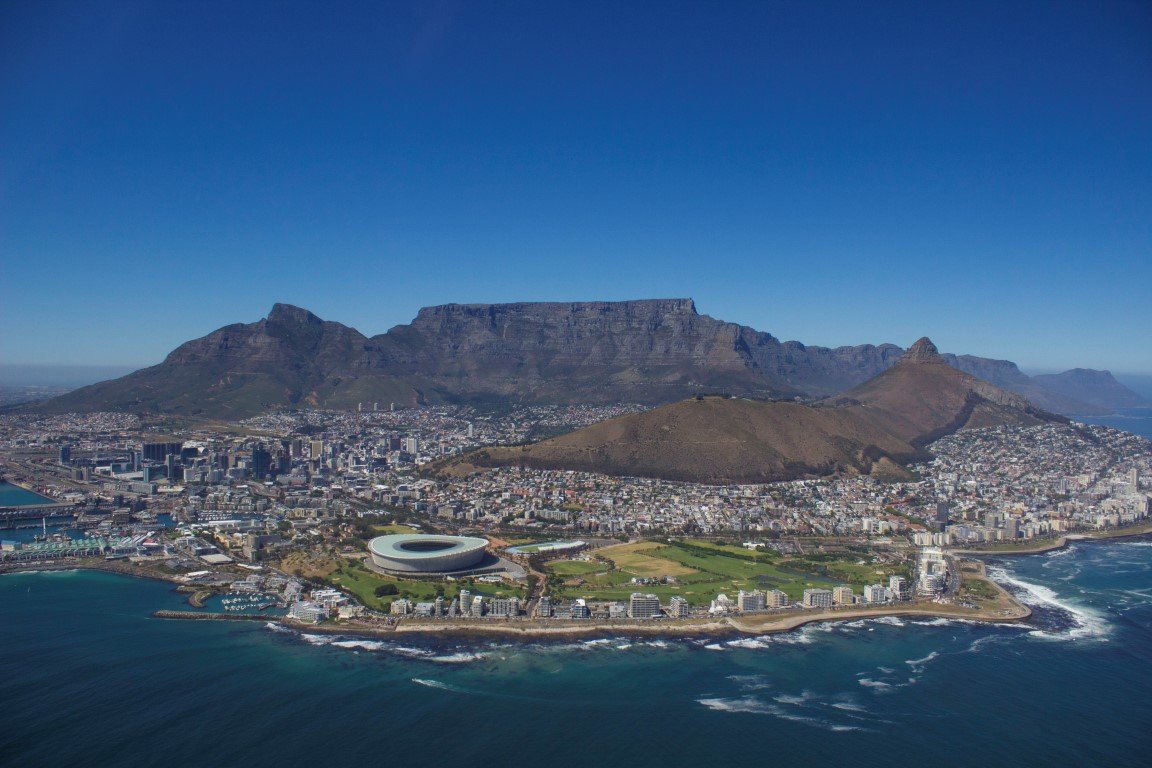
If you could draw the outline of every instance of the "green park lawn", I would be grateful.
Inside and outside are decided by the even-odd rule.
[[[525,596],[525,587],[506,584],[478,583],[471,579],[464,579],[455,581],[402,579],[383,575],[370,570],[357,560],[345,560],[339,569],[329,575],[327,581],[353,594],[365,605],[376,610],[383,610],[386,605],[399,598],[406,597],[416,602],[434,600],[439,586],[446,600],[450,600],[458,595],[460,589],[468,589],[473,595],[481,594],[487,597],[502,596]],[[398,593],[376,597],[375,588],[387,584],[394,585]]]
[[[550,563],[545,567],[563,583],[552,591],[556,596],[570,598],[581,597],[603,600],[625,600],[634,590],[655,594],[664,602],[678,594],[697,606],[706,604],[722,592],[734,598],[739,589],[780,589],[797,601],[805,589],[815,587],[829,589],[841,585],[850,585],[858,595],[866,584],[887,582],[888,575],[898,572],[892,566],[874,565],[867,556],[855,552],[839,556],[785,557],[773,552],[753,553],[740,547],[691,540],[667,544],[656,542],[640,542],[610,547],[596,553],[613,565],[599,564],[600,571],[591,570],[589,563],[561,560]],[[631,577],[658,578],[665,575],[675,577],[677,584],[632,585]],[[585,583],[570,583],[581,578]]]

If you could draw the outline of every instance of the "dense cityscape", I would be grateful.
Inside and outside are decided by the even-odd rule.
[[[1,417],[0,452],[5,478],[45,497],[39,505],[5,508],[5,526],[43,529],[31,541],[4,541],[0,558],[9,566],[90,558],[160,565],[171,579],[228,600],[224,611],[282,608],[301,622],[355,618],[390,623],[404,617],[606,619],[674,618],[888,603],[912,598],[967,604],[957,593],[959,547],[1013,547],[1074,532],[1121,529],[1149,518],[1150,442],[1111,428],[1080,425],[1004,426],[958,432],[932,444],[933,461],[913,467],[918,481],[886,484],[867,476],[825,478],[761,485],[709,486],[649,479],[509,467],[453,478],[437,473],[438,461],[472,448],[554,434],[637,410],[639,406],[530,407],[496,415],[455,407],[380,410],[375,403],[369,410],[276,412],[227,426],[174,428],[123,414]],[[674,559],[647,562],[655,571],[629,570],[614,554],[638,543],[670,542],[737,559],[725,546],[742,548],[753,559],[812,556],[878,564],[871,574],[823,569],[839,577],[786,590],[749,584],[730,595],[681,593]],[[496,566],[471,571],[429,589],[426,581],[411,589],[405,575],[374,570],[364,548],[372,533],[418,533],[485,535]],[[622,593],[588,575],[610,569],[632,576]]]

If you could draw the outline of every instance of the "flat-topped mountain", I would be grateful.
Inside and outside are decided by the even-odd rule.
[[[355,408],[357,403],[592,403],[635,402],[656,405],[703,393],[725,392],[755,399],[822,397],[847,390],[890,367],[903,352],[893,344],[822,348],[778,339],[767,333],[699,314],[691,298],[636,301],[446,305],[422,308],[413,322],[372,337],[289,304],[276,304],[267,317],[254,323],[230,325],[177,347],[162,363],[115,380],[93,385],[23,409],[49,412],[119,410],[236,418],[281,407]],[[1089,404],[1058,391],[1045,389],[1009,362],[966,356],[943,356],[950,365],[1032,398],[1039,406],[1067,413],[1091,414],[1104,408],[1100,401]],[[1125,388],[1116,383],[1104,400]]]
[[[784,402],[759,402],[736,398],[700,397],[611,420],[530,446],[479,449],[445,465],[444,471],[466,472],[476,468],[514,465],[545,469],[590,471],[613,475],[642,476],[701,483],[758,483],[824,475],[874,473],[889,477],[907,477],[903,464],[929,457],[923,446],[957,430],[1006,424],[1031,425],[1062,418],[1035,408],[1026,399],[951,367],[928,339],[920,339],[889,369],[844,395],[809,405]]]

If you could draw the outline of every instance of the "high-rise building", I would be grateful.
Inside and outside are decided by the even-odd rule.
[[[551,598],[547,595],[543,595],[538,602],[536,612],[536,617],[545,618],[551,617],[553,612]]]
[[[803,607],[830,608],[833,604],[833,593],[828,590],[816,588],[811,588],[803,590],[802,603]]]
[[[630,594],[628,610],[628,615],[632,618],[651,618],[659,616],[661,613],[660,603],[658,597],[652,594],[637,593]]]
[[[772,589],[765,593],[765,599],[766,607],[771,608],[782,608],[787,607],[790,603],[788,595],[780,589]]]
[[[253,476],[259,479],[266,477],[271,467],[272,455],[261,443],[253,447],[251,456],[252,462],[251,468]]]
[[[740,590],[737,597],[737,607],[739,611],[757,611],[764,610],[766,606],[765,595],[758,590],[753,590],[748,592]]]
[[[159,463],[163,463],[169,454],[180,454],[183,447],[183,442],[157,442],[153,443],[143,443],[141,449],[141,460]]]
[[[851,605],[855,601],[852,588],[848,586],[838,586],[833,589],[833,602],[837,605]]]
[[[686,599],[678,595],[671,598],[667,612],[670,617],[677,618],[687,618],[689,615],[689,605]]]
[[[68,444],[61,444],[59,448],[58,461],[60,465],[68,465],[71,460],[71,446]]]
[[[887,601],[888,597],[888,590],[881,584],[867,585],[864,590],[864,601],[868,603],[882,603]]]
[[[471,615],[472,601],[472,596],[470,590],[466,589],[461,589],[458,596],[460,607],[461,615]]]
[[[520,603],[519,598],[515,597],[499,597],[491,599],[491,614],[499,616],[515,616],[519,615]]]
[[[1008,540],[1013,540],[1019,537],[1019,518],[1013,517],[1007,517],[1004,522],[1004,538]]]
[[[888,588],[890,598],[894,600],[905,600],[909,599],[910,593],[907,581],[903,576],[890,576]]]

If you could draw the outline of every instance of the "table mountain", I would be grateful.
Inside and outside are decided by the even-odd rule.
[[[373,337],[288,304],[276,304],[267,317],[254,323],[229,325],[177,348],[161,363],[115,380],[92,385],[24,409],[51,412],[117,410],[237,418],[280,407],[355,408],[357,403],[591,403],[636,402],[655,405],[702,393],[724,392],[757,399],[824,397],[850,388],[889,368],[904,351],[892,344],[823,348],[778,339],[765,332],[699,314],[691,298],[613,302],[444,305],[421,309],[414,321]],[[1067,387],[1047,388],[1020,372],[1013,363],[968,356],[944,356],[950,365],[1032,398],[1041,407],[1066,413],[1096,413],[1124,387],[1117,383],[1091,404],[1067,394]]]

